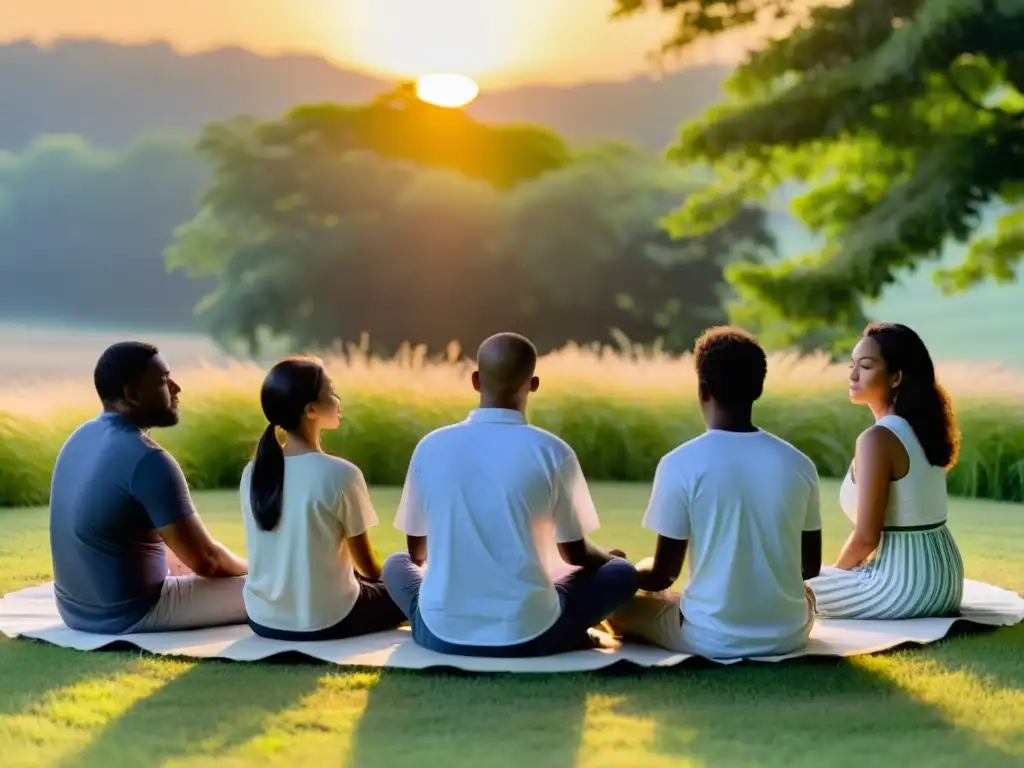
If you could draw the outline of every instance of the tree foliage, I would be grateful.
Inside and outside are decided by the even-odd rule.
[[[322,107],[298,109],[276,122],[231,121],[210,126],[199,145],[214,169],[199,215],[180,228],[167,256],[170,267],[219,281],[198,309],[201,321],[214,336],[225,341],[244,339],[254,348],[265,334],[289,337],[297,347],[319,347],[368,335],[378,350],[389,353],[405,342],[422,343],[436,351],[455,341],[469,349],[495,330],[515,329],[530,335],[543,350],[576,342],[611,341],[614,328],[634,340],[685,348],[708,323],[723,321],[724,266],[734,260],[760,258],[772,247],[759,207],[746,208],[700,237],[671,239],[659,222],[692,189],[683,170],[629,148],[606,146],[571,154],[556,137],[534,128],[483,127],[457,112],[411,109],[386,103],[363,108]],[[380,129],[365,128],[371,114]],[[454,133],[445,140],[445,120]]]
[[[1003,213],[993,235],[974,239],[962,263],[936,270],[935,278],[945,292],[964,290],[988,278],[1000,283],[1013,282],[1024,245],[1024,209],[1019,208],[1024,171],[1024,8],[1020,0],[851,0],[826,4],[779,0],[618,0],[619,16],[655,9],[678,16],[677,33],[665,43],[665,51],[682,49],[699,39],[772,18],[780,19],[785,31],[748,55],[729,81],[730,98],[684,130],[669,152],[678,163],[712,163],[719,175],[715,185],[689,198],[671,219],[674,232],[698,233],[730,216],[741,203],[766,199],[780,184],[797,182],[803,191],[793,202],[793,211],[825,243],[820,250],[770,264],[736,264],[729,271],[749,318],[776,327],[785,321],[788,337],[840,338],[862,322],[864,299],[875,299],[902,274],[940,256],[948,242],[968,242],[986,213],[996,209]]]

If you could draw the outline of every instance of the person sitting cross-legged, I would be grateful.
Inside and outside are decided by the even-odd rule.
[[[623,637],[635,637],[676,652],[716,659],[785,654],[804,646],[814,622],[814,603],[804,581],[818,574],[821,567],[821,528],[818,472],[809,458],[785,441],[756,427],[752,420],[753,404],[760,398],[767,370],[766,357],[757,341],[740,328],[711,328],[695,344],[699,402],[707,431],[666,454],[659,463],[643,525],[658,534],[655,556],[638,565],[638,586],[644,592],[615,612],[607,622]],[[681,595],[665,591],[678,579],[688,553],[689,579]]]
[[[410,620],[414,641],[435,652],[465,656],[524,657],[550,655],[593,646],[595,638],[588,633],[636,591],[636,568],[617,553],[604,552],[586,538],[600,523],[576,454],[564,440],[528,424],[525,414],[528,396],[539,388],[536,348],[528,339],[505,332],[489,338],[479,348],[472,384],[480,394],[480,406],[463,422],[438,429],[425,437],[414,450],[394,525],[407,535],[408,550],[388,557],[382,575],[389,592]],[[577,569],[553,580],[560,556],[565,570]]]
[[[110,635],[179,630],[245,623],[246,615],[242,593],[247,564],[211,537],[194,507],[184,475],[175,459],[149,436],[150,429],[177,425],[179,388],[158,348],[141,342],[122,342],[109,347],[101,356],[94,370],[94,383],[104,412],[77,428],[61,449],[52,475],[49,526],[56,601],[61,618],[70,629]]]
[[[850,402],[868,407],[876,420],[857,439],[854,459],[842,483],[838,500],[853,526],[833,566],[827,566],[807,585],[814,592],[819,617],[838,619],[893,620],[958,616],[964,591],[964,561],[956,540],[948,526],[947,474],[958,460],[960,436],[952,401],[938,381],[929,350],[916,332],[902,324],[870,323],[853,351],[849,379]]]
[[[255,458],[243,470],[240,493],[250,571],[244,593],[251,629],[261,637],[290,641],[314,641],[342,639],[396,628],[406,620],[380,581],[381,567],[370,541],[370,530],[378,521],[363,474],[357,465],[322,450],[321,433],[340,426],[340,403],[331,378],[318,359],[297,357],[281,360],[268,372],[261,390],[261,406],[269,422],[258,444]],[[288,435],[283,448],[277,438],[278,427]]]

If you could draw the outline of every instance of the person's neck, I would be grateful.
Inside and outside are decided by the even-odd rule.
[[[876,422],[887,416],[895,414],[895,410],[891,404],[888,403],[879,405],[872,404],[870,407],[873,417]]]
[[[296,456],[311,453],[323,453],[319,431],[298,429],[294,432],[289,432],[284,446],[282,450],[285,456]]]
[[[733,413],[717,410],[707,414],[706,427],[711,430],[742,433],[757,432],[758,428],[753,424],[751,412],[739,413]]]
[[[102,412],[106,415],[116,417],[133,426],[142,431],[150,429],[148,425],[143,424],[129,409],[113,404],[104,404]]]
[[[499,409],[517,411],[525,416],[525,403],[515,399],[494,397],[483,393],[480,398],[479,405],[480,409]]]

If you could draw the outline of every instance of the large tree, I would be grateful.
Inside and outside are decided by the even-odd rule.
[[[200,306],[200,319],[214,336],[224,341],[243,339],[255,350],[266,335],[289,338],[296,347],[319,347],[368,335],[376,351],[391,352],[404,342],[422,343],[437,352],[453,340],[469,348],[493,331],[514,328],[530,335],[544,351],[574,342],[610,342],[616,329],[640,343],[660,338],[671,348],[685,348],[707,323],[723,321],[723,267],[732,260],[762,257],[772,246],[759,208],[746,209],[706,235],[672,241],[659,223],[693,187],[683,170],[636,150],[606,147],[571,153],[540,129],[480,126],[463,117],[405,111],[376,115],[388,129],[360,132],[363,111],[334,106],[298,109],[278,122],[233,121],[209,127],[200,145],[214,169],[199,215],[182,227],[167,259],[171,267],[217,280],[217,288]],[[425,114],[430,124],[463,125],[462,140],[449,147],[436,146],[421,133]],[[398,127],[403,119],[411,121],[403,143]]]
[[[741,62],[728,83],[730,98],[684,129],[669,153],[677,162],[711,165],[717,173],[717,183],[687,201],[672,219],[674,232],[697,233],[731,215],[741,203],[763,199],[786,182],[801,187],[791,208],[824,244],[819,250],[771,264],[736,264],[728,273],[743,300],[738,303],[749,323],[785,331],[784,338],[840,341],[862,322],[864,299],[876,299],[900,274],[940,257],[946,244],[971,240],[985,214],[1000,214],[993,234],[974,238],[962,263],[936,270],[936,279],[945,292],[964,290],[984,280],[1013,282],[1024,247],[1024,209],[1020,208],[1024,161],[1024,4],[1018,0],[853,0],[829,3],[798,0],[617,0],[617,15],[627,16],[648,9],[675,15],[679,24],[663,50],[682,51],[697,41],[774,20],[780,30]]]
[[[425,298],[458,275],[472,283],[485,261],[467,261],[469,254],[487,255],[475,233],[490,231],[488,209],[500,191],[569,162],[569,149],[556,134],[533,126],[488,126],[459,111],[436,107],[418,100],[405,84],[363,106],[313,105],[298,107],[279,120],[232,119],[206,127],[197,148],[212,166],[212,179],[201,198],[202,207],[196,217],[179,228],[167,256],[168,267],[198,278],[219,277],[220,286],[199,305],[200,322],[219,340],[243,339],[256,353],[262,329],[287,335],[298,345],[320,344],[348,334],[372,331],[379,344],[393,345],[391,328],[369,320],[382,314],[380,306],[401,295],[388,312],[400,323],[430,331],[448,332],[441,314],[422,311]],[[418,291],[407,295],[394,289],[419,280]]]

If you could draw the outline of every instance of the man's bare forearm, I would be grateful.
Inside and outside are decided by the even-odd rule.
[[[248,570],[246,561],[236,555],[218,542],[209,562],[209,572],[199,574],[211,578],[226,578],[247,575]]]

